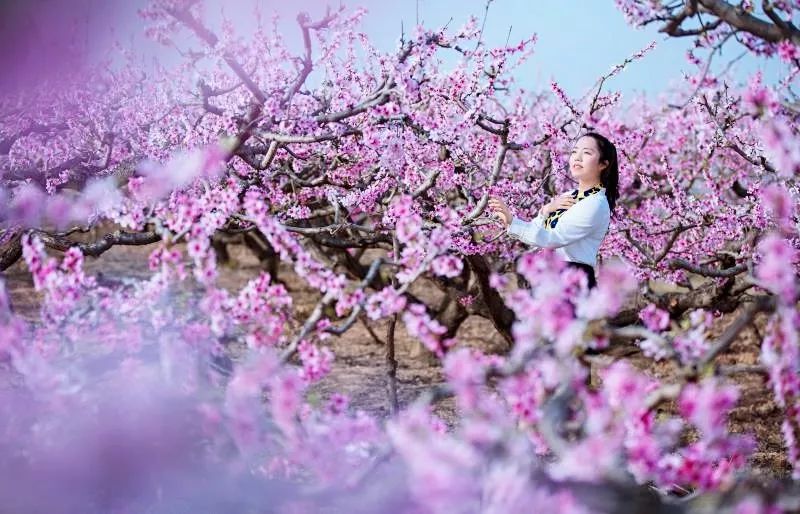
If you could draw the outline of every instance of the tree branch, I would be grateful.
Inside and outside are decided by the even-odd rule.
[[[746,263],[741,264],[725,269],[715,269],[693,264],[683,259],[677,258],[669,261],[670,268],[675,269],[681,268],[700,275],[711,277],[731,277],[747,271],[748,267]]]
[[[710,12],[731,26],[743,31],[747,32],[768,42],[775,43],[785,39],[790,39],[796,44],[800,44],[800,31],[788,22],[785,30],[777,25],[766,22],[748,13],[742,11],[734,6],[723,0],[697,0],[701,5]]]
[[[118,230],[112,233],[106,234],[103,238],[98,241],[87,243],[79,243],[71,240],[66,237],[55,235],[43,231],[35,230],[31,232],[38,237],[47,247],[61,251],[65,251],[72,247],[77,247],[85,255],[97,257],[111,248],[116,245],[124,245],[131,246],[152,244],[161,240],[161,236],[154,232],[129,233]]]
[[[743,313],[732,323],[725,330],[713,344],[710,349],[702,358],[698,363],[698,368],[701,369],[711,362],[718,355],[723,352],[733,343],[740,331],[750,324],[759,312],[771,312],[775,310],[776,306],[776,300],[774,296],[770,295],[763,295],[756,298],[752,303],[748,304]]]

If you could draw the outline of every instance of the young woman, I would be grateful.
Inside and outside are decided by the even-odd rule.
[[[595,271],[598,250],[608,230],[611,215],[618,197],[618,164],[616,148],[606,137],[590,131],[577,140],[570,155],[569,164],[572,177],[578,181],[577,189],[561,195],[541,207],[536,218],[529,223],[513,216],[507,206],[501,199],[494,197],[489,198],[489,207],[505,226],[509,235],[528,244],[543,248],[554,248],[571,265],[582,269],[587,273],[589,287],[596,286]]]

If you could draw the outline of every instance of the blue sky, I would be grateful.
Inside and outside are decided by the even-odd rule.
[[[495,0],[490,4],[484,33],[487,45],[503,45],[510,31],[512,43],[536,32],[539,36],[535,54],[520,70],[516,80],[526,88],[547,87],[551,78],[555,78],[571,96],[578,96],[587,90],[600,75],[655,40],[658,46],[643,59],[633,64],[613,80],[612,87],[627,93],[643,91],[650,95],[664,91],[674,79],[681,80],[681,70],[693,71],[684,56],[693,43],[687,39],[667,38],[654,27],[636,29],[627,24],[612,0]],[[452,25],[457,27],[473,13],[482,19],[486,3],[482,0],[419,0],[419,16],[426,24],[441,25],[453,17]],[[389,7],[382,7],[367,20],[367,30],[375,30],[376,37],[390,44],[392,24],[397,34],[400,18],[407,24],[416,22],[417,9],[416,0],[403,0]],[[781,65],[775,60],[758,59],[748,56],[738,62],[738,77],[745,77],[757,69],[762,69],[766,77],[776,79]],[[716,70],[742,52],[732,44],[722,57],[715,56]],[[381,5],[376,0],[365,4],[374,4]]]
[[[642,91],[649,96],[656,95],[682,79],[681,70],[692,71],[684,56],[692,44],[690,39],[667,38],[654,27],[635,29],[627,24],[612,0],[492,0],[489,9],[483,38],[489,46],[502,46],[509,34],[512,43],[536,32],[539,37],[535,54],[514,76],[519,85],[532,90],[549,87],[551,78],[556,79],[571,96],[580,96],[603,74],[630,55],[655,40],[658,46],[643,59],[631,65],[609,84],[612,89],[621,90],[626,97]],[[361,5],[369,10],[363,27],[380,49],[391,49],[396,45],[403,22],[408,32],[418,19],[427,26],[437,27],[449,22],[452,28],[460,27],[471,14],[483,18],[486,0],[362,0],[344,4],[350,7]],[[207,0],[207,13],[215,20],[223,3],[226,15],[245,30],[252,25],[252,6],[259,1],[266,16],[274,10],[281,15],[287,39],[299,45],[299,31],[294,20],[299,11],[308,11],[314,19],[323,13],[328,2],[321,0],[294,0],[288,1],[241,0],[237,1]],[[142,22],[136,15],[137,8],[145,4],[145,0],[133,0],[118,3],[101,0],[75,0],[84,3],[104,27],[115,26],[118,34],[151,52],[158,52],[158,46],[141,38]],[[777,59],[761,59],[747,55],[735,64],[734,75],[743,80],[758,68],[762,70],[768,83],[777,80],[781,67]],[[722,56],[715,57],[715,68],[719,69],[742,52],[742,48],[731,44]]]

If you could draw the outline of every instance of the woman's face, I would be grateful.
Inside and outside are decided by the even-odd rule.
[[[603,169],[607,167],[607,163],[600,160],[600,152],[596,140],[592,137],[588,136],[584,136],[577,141],[571,152],[569,163],[572,176],[576,179],[588,184],[600,182],[600,174]]]

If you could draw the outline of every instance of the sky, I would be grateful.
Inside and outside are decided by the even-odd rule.
[[[637,29],[627,24],[622,14],[611,0],[493,0],[489,6],[483,38],[489,46],[503,46],[510,32],[510,43],[516,42],[534,33],[539,35],[534,56],[520,69],[516,79],[520,85],[528,89],[547,88],[553,78],[572,96],[580,96],[615,65],[655,40],[656,48],[613,79],[612,87],[626,93],[644,92],[651,95],[664,91],[673,80],[682,80],[682,71],[690,72],[694,69],[686,60],[686,51],[692,47],[691,40],[670,38],[658,32],[656,27]],[[443,25],[453,16],[451,26],[459,27],[471,14],[483,19],[486,0],[401,0],[388,7],[380,7],[369,16],[366,22],[369,30],[374,30],[378,40],[391,44],[398,33],[401,18],[407,25],[414,23],[418,13],[421,20],[434,26]],[[757,69],[762,69],[766,77],[776,81],[780,67],[778,62],[746,57],[740,63],[738,76],[744,78]],[[742,52],[732,46],[717,64],[722,65]],[[380,1],[372,1],[367,4],[382,5]]]
[[[671,38],[657,32],[657,26],[636,29],[627,24],[612,0],[491,0],[486,17],[483,39],[488,46],[502,46],[508,37],[511,45],[535,33],[538,37],[534,56],[514,73],[517,84],[529,90],[547,89],[552,79],[556,80],[571,97],[579,97],[589,89],[600,76],[632,54],[654,41],[658,45],[645,58],[632,64],[607,85],[627,96],[643,93],[649,96],[657,95],[682,79],[682,72],[694,70],[685,57],[692,40]],[[454,29],[464,24],[471,14],[483,20],[487,0],[356,0],[345,4],[349,7],[362,6],[369,10],[362,27],[379,49],[389,50],[396,47],[403,25],[407,34],[418,21],[429,27],[439,27],[447,23]],[[36,7],[38,12],[53,11],[52,5],[60,5],[74,17],[90,19],[82,31],[88,45],[100,50],[108,45],[112,38],[119,39],[147,54],[162,55],[166,49],[143,37],[144,23],[136,14],[138,9],[147,4],[146,0],[18,0],[9,3]],[[220,21],[220,10],[245,32],[253,26],[253,5],[259,2],[266,17],[273,11],[279,13],[286,38],[300,49],[300,35],[295,19],[298,12],[306,10],[314,19],[323,15],[328,2],[324,0],[205,0],[210,24]],[[749,54],[735,63],[734,76],[744,81],[754,70],[762,70],[767,82],[777,82],[781,67],[777,59],[754,58]],[[730,44],[723,55],[715,58],[714,69],[720,69],[744,51],[740,47]],[[61,25],[64,18],[61,12],[54,23]],[[42,52],[32,52],[39,59]]]

